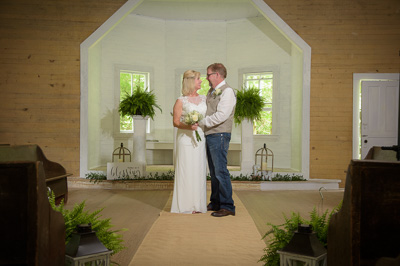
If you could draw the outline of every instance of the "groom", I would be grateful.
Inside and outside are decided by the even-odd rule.
[[[230,174],[227,168],[227,156],[231,134],[236,102],[236,96],[233,90],[225,81],[227,75],[227,71],[224,65],[220,63],[214,63],[207,67],[207,79],[211,87],[207,95],[207,108],[206,117],[199,123],[204,126],[204,130],[206,137],[206,146],[208,162],[211,178],[211,193],[210,202],[207,207],[208,212],[214,210],[211,215],[215,217],[221,217],[231,215],[235,216],[235,209],[234,202],[232,198],[232,188]]]

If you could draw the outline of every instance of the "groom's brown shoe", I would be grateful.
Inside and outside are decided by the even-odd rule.
[[[211,215],[215,217],[222,217],[230,215],[235,216],[235,212],[230,211],[226,209],[219,209],[221,210],[212,213]]]

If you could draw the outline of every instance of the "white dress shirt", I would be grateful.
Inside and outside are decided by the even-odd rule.
[[[206,116],[204,119],[200,121],[200,125],[203,124],[208,127],[212,127],[220,124],[228,119],[233,109],[236,104],[236,97],[232,88],[228,87],[229,88],[224,89],[221,95],[220,96],[220,100],[217,107],[217,111],[213,114],[209,116]],[[212,93],[215,93],[215,90],[226,84],[225,80],[224,80],[215,87]]]

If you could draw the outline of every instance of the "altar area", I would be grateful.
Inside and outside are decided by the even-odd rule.
[[[341,180],[337,179],[309,179],[306,181],[232,181],[233,190],[261,191],[276,190],[317,190],[321,189],[330,190],[338,190]],[[74,188],[90,188],[97,189],[101,188],[118,189],[143,190],[147,189],[154,190],[173,190],[173,180],[123,180],[119,181],[107,180],[95,184],[87,179],[75,177],[70,177],[68,180],[68,186]],[[147,174],[164,173],[170,171],[174,171],[174,165],[147,165],[146,170]],[[236,166],[228,165],[228,169],[233,176],[239,176],[241,173],[240,166]],[[277,168],[276,173],[285,174],[289,174],[293,173],[286,169],[281,169]],[[95,171],[103,172],[107,172],[107,167],[100,167],[95,169]],[[208,181],[207,185],[210,190],[210,181]]]

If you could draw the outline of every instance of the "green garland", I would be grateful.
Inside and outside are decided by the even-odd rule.
[[[174,180],[175,171],[169,170],[167,172],[159,174],[158,172],[154,173],[150,173],[148,176],[144,177],[137,176],[131,177],[123,177],[113,180],[114,181],[142,180]],[[307,181],[302,175],[298,174],[291,174],[293,175],[288,174],[282,175],[278,173],[272,178],[272,181]],[[107,180],[106,174],[102,172],[90,172],[85,175],[86,179],[90,179],[90,182],[98,183],[102,181]],[[231,181],[264,181],[261,176],[256,176],[252,174],[246,175],[240,174],[239,176],[235,176],[231,175]],[[211,180],[211,176],[207,174],[207,180]]]

